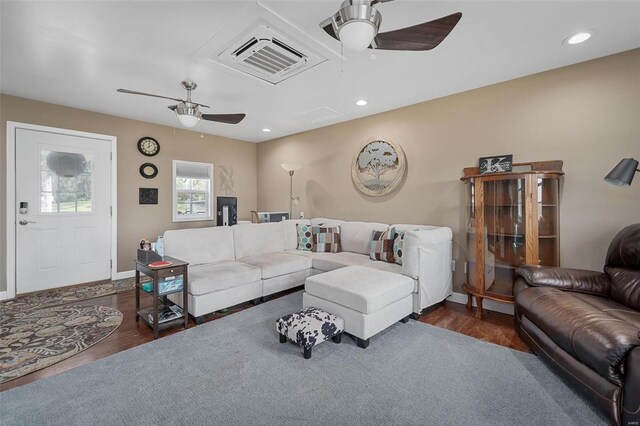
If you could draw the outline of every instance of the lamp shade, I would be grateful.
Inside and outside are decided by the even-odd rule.
[[[300,165],[283,163],[281,166],[284,170],[289,172],[294,171],[300,170],[302,166]]]
[[[178,113],[178,118],[182,125],[189,128],[196,126],[199,120],[199,117],[193,115],[179,114]]]
[[[339,39],[347,49],[356,52],[363,52],[370,46],[376,32],[376,29],[372,23],[368,21],[354,21],[348,22],[339,30]]]
[[[629,186],[631,183],[638,168],[639,162],[632,158],[623,158],[614,168],[604,179],[608,183],[618,186]]]

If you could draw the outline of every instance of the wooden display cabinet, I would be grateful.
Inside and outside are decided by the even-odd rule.
[[[513,285],[516,279],[515,270],[522,265],[559,266],[559,218],[560,180],[563,175],[562,160],[513,164],[513,172],[480,174],[478,167],[464,168],[464,175],[461,179],[467,186],[468,221],[467,230],[467,280],[463,286],[468,296],[467,308],[472,308],[472,297],[476,298],[478,318],[482,318],[482,300],[487,299],[513,304]]]

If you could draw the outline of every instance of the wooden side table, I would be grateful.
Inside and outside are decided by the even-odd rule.
[[[188,328],[189,313],[188,308],[188,263],[168,256],[164,256],[163,260],[173,263],[171,265],[159,268],[151,268],[144,262],[136,261],[136,273],[135,277],[136,289],[136,321],[141,318],[153,329],[154,339],[158,338],[159,331],[182,323],[184,328]],[[159,324],[158,317],[161,302],[160,296],[166,304],[166,295],[183,292],[183,304],[184,318],[178,318]],[[159,293],[159,280],[166,277],[175,276],[183,275],[183,289],[164,293]],[[140,273],[152,278],[153,282],[153,292],[148,292],[142,288],[140,280]],[[140,291],[153,297],[152,307],[140,310]],[[148,316],[151,312],[153,321],[149,320]]]

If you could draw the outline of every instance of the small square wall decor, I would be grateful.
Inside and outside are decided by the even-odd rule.
[[[503,155],[488,157],[481,157],[479,160],[479,168],[480,174],[492,173],[507,172],[512,171],[512,160],[513,154]]]
[[[158,204],[158,188],[139,188],[139,204],[143,205],[144,204]]]

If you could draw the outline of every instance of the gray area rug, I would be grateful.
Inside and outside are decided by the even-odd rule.
[[[418,322],[398,323],[373,338],[368,349],[359,349],[352,338],[344,336],[341,344],[326,342],[315,347],[311,360],[303,359],[301,349],[290,343],[280,344],[275,329],[275,319],[301,308],[301,296],[299,292],[111,356],[53,377],[0,393],[0,425],[50,424],[71,425],[104,424],[254,424],[277,425],[321,424],[325,425],[382,424],[413,425],[471,424],[476,425],[553,424],[564,425],[605,424],[604,420],[533,355],[522,353]]]

